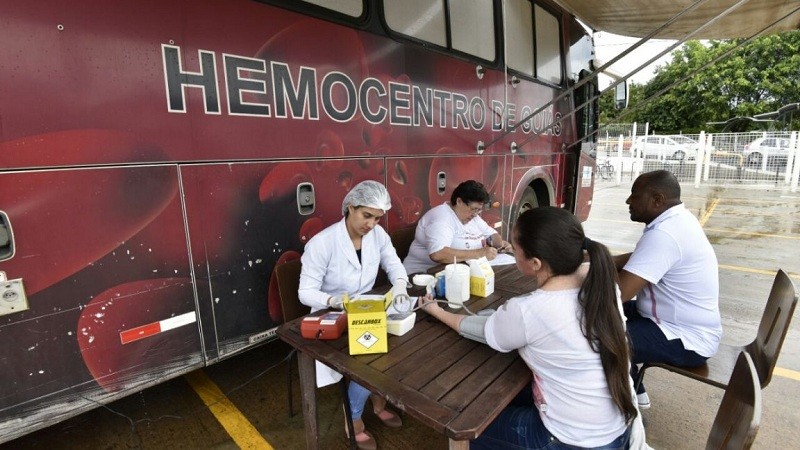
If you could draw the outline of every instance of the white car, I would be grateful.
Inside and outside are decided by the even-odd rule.
[[[789,150],[789,139],[785,138],[771,137],[761,137],[744,146],[743,155],[745,161],[748,166],[761,166],[766,156],[767,165],[785,165],[787,161]]]
[[[679,135],[668,136],[666,135],[647,135],[645,136],[638,136],[631,147],[632,154],[638,155],[647,158],[672,159],[679,160],[693,160],[697,157],[698,143],[692,139],[685,136]]]

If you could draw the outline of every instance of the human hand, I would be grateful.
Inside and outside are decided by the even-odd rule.
[[[392,298],[396,298],[399,296],[404,296],[408,297],[407,286],[407,281],[404,279],[397,279],[394,283],[391,290]]]
[[[434,309],[439,307],[432,294],[429,293],[424,296],[420,296],[418,302],[420,308],[428,312],[430,312]]]
[[[507,241],[503,240],[498,248],[498,252],[511,253],[513,252],[513,246]]]
[[[329,308],[342,310],[343,308],[344,296],[343,294],[341,295],[337,295],[329,297],[327,303]]]
[[[495,248],[490,246],[485,246],[487,247],[483,247],[484,256],[485,256],[487,260],[491,260],[495,259],[499,251]]]

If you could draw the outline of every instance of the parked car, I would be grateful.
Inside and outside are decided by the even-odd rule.
[[[646,158],[659,158],[681,160],[692,160],[696,158],[699,145],[696,141],[685,136],[679,135],[667,136],[669,135],[648,135],[644,136],[638,136],[631,147],[632,154],[641,155]]]
[[[761,166],[766,156],[767,165],[785,165],[787,161],[789,150],[789,139],[785,138],[771,137],[761,137],[744,146],[743,155],[745,161],[748,166]]]

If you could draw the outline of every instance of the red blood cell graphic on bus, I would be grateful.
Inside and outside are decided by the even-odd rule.
[[[400,185],[405,185],[408,183],[409,173],[408,169],[404,160],[396,160],[393,166],[393,169],[391,173],[392,180],[396,183]]]
[[[310,171],[307,163],[303,162],[287,162],[276,164],[264,178],[259,187],[259,198],[262,204],[270,202],[288,195],[294,195],[298,184],[311,181]]]
[[[336,67],[338,71],[349,74],[357,84],[365,77],[368,71],[368,66],[362,43],[355,30],[343,28],[330,23],[312,20],[299,20],[272,36],[261,48],[257,53],[255,57],[273,61],[279,61],[290,65],[305,64],[309,61],[314,61],[316,67],[320,69]],[[313,29],[313,39],[309,39],[309,29]],[[327,70],[318,70],[319,73],[327,73]],[[321,82],[321,78],[316,81]]]
[[[188,353],[199,351],[199,345],[193,299],[191,278],[165,278],[139,281],[122,284],[98,294],[82,310],[76,326],[77,339],[83,361],[97,383],[109,392],[124,388],[124,381],[133,377],[137,373],[145,373],[152,368],[157,367]],[[176,299],[186,299],[182,303]]]
[[[299,235],[299,240],[304,246],[312,237],[323,229],[324,229],[324,223],[320,218],[316,217],[312,217],[307,220],[301,225]]]
[[[173,167],[131,167],[127,168],[104,168],[81,170],[7,173],[0,176],[0,201],[13,227],[16,256],[5,264],[6,272],[25,277],[25,287],[28,295],[34,294],[94,263],[143,229],[161,214],[177,195],[177,174]]]
[[[416,222],[421,216],[423,207],[423,203],[420,198],[416,197],[405,196],[402,199],[400,206],[401,215],[400,218],[404,224],[411,224]]]
[[[130,162],[138,160],[164,160],[164,152],[152,145],[144,142],[129,132],[111,130],[83,129],[54,132],[31,136],[0,143],[0,167],[8,168],[21,167],[37,167],[46,166],[53,167],[95,163],[100,164],[119,162]]]
[[[268,291],[268,309],[270,317],[275,323],[282,323],[282,307],[280,302],[280,298],[276,274],[274,269],[274,267],[270,277]],[[280,256],[275,264],[275,267],[286,262],[300,259],[301,255],[299,252],[290,250],[285,252]]]
[[[341,168],[343,163],[342,159],[330,159],[333,158],[342,158],[345,152],[343,143],[338,135],[332,131],[328,130],[323,130],[319,135],[317,141],[317,149],[316,154],[318,158],[322,158],[315,165],[316,171],[330,170],[337,170]]]
[[[343,171],[338,175],[337,182],[338,185],[348,191],[349,191],[352,185],[353,176],[351,172],[347,171]]]
[[[442,147],[437,152],[437,156],[433,161],[428,175],[429,179],[436,179],[438,172],[445,172],[447,176],[446,192],[451,193],[457,185],[466,180],[471,179],[481,180],[489,193],[493,194],[499,174],[499,158],[458,157],[458,150],[450,147]],[[430,199],[440,199],[435,183],[429,183],[428,188]]]

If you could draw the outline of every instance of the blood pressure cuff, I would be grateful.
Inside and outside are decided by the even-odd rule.
[[[487,345],[484,328],[489,316],[479,315],[470,315],[461,320],[459,327],[459,334],[469,339],[477,341]]]

